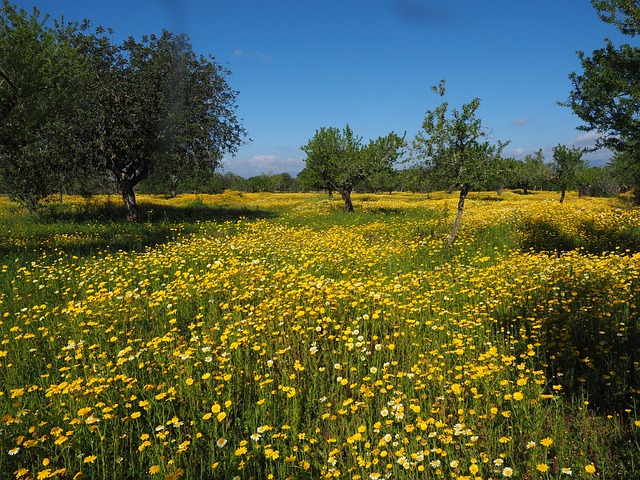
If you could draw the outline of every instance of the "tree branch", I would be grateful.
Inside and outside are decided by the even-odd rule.
[[[17,87],[13,83],[6,73],[0,69],[0,78],[6,82],[9,86],[13,92],[11,96],[7,105],[3,105],[0,111],[0,122],[7,118],[10,113],[13,109],[17,103],[18,91]]]

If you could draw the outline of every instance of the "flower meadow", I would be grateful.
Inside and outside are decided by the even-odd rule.
[[[85,199],[65,198],[67,213],[52,219],[14,211],[2,202],[3,236],[0,245],[0,479],[23,479],[432,479],[640,478],[640,211],[622,199],[569,198],[562,206],[554,193],[471,194],[457,241],[449,248],[445,241],[458,202],[454,193],[355,195],[355,214],[341,212],[341,199],[315,194],[245,194],[229,192],[212,196],[142,197],[146,218],[138,227],[99,217],[101,199],[92,201],[90,221]],[[117,244],[100,243],[101,234]]]

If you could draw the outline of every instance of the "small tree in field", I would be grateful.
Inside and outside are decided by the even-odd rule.
[[[413,156],[423,163],[431,180],[431,184],[438,188],[449,190],[459,190],[459,199],[456,217],[450,234],[447,240],[449,244],[453,243],[460,225],[466,198],[471,190],[480,188],[486,184],[487,177],[493,169],[489,168],[500,157],[500,153],[507,143],[498,142],[496,146],[481,140],[487,137],[488,133],[483,127],[480,119],[476,118],[476,112],[480,105],[480,100],[476,98],[464,105],[460,111],[455,109],[449,114],[448,103],[442,100],[445,93],[445,83],[443,79],[439,85],[431,88],[441,97],[440,103],[435,109],[427,111],[422,127],[413,142]]]
[[[553,150],[553,158],[552,169],[554,173],[554,180],[561,192],[560,203],[564,202],[566,190],[572,189],[577,186],[579,175],[586,167],[584,160],[582,160],[582,150],[574,147],[570,149],[563,145],[557,145]]]
[[[518,177],[519,186],[522,188],[525,195],[529,193],[529,189],[534,188],[541,188],[548,180],[551,174],[549,167],[544,161],[544,157],[541,148],[532,154],[528,154],[523,158]]]
[[[331,191],[337,191],[344,201],[346,210],[350,212],[354,210],[351,198],[351,194],[356,184],[370,179],[381,172],[391,172],[393,165],[402,154],[402,149],[405,144],[404,137],[400,137],[393,132],[386,136],[370,141],[368,145],[362,145],[362,138],[355,136],[351,128],[347,125],[341,132],[339,128],[321,128],[307,144],[301,148],[307,155],[305,173],[301,176],[304,186],[310,188],[325,189]]]

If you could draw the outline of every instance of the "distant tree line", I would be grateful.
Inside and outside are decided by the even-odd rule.
[[[338,193],[307,182],[305,170],[294,176],[288,173],[263,173],[254,176],[244,177],[232,172],[212,171],[201,177],[191,177],[184,180],[176,190],[177,194],[188,193],[216,194],[228,190],[257,193],[264,192],[276,193],[283,192],[315,192]],[[513,190],[525,195],[541,191],[561,191],[561,185],[556,178],[557,166],[552,158],[547,163],[541,149],[520,159],[499,157],[491,167],[497,174],[489,174],[486,180],[478,185],[478,190],[501,193],[505,190]],[[353,191],[357,193],[383,193],[402,192],[429,193],[444,188],[436,188],[435,184],[428,178],[427,169],[421,165],[414,165],[406,167],[394,168],[387,171],[376,174],[354,183]],[[608,197],[629,191],[631,186],[625,179],[625,172],[617,169],[612,165],[592,168],[582,161],[575,173],[573,190],[584,196]],[[141,193],[171,195],[165,183],[148,179],[136,189]],[[105,182],[95,189],[95,193],[104,192],[114,193],[118,190],[115,183]]]

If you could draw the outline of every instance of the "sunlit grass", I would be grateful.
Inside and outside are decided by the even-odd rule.
[[[354,195],[355,215],[342,212],[342,200],[321,195],[224,193],[220,195],[183,196],[173,200],[142,195],[143,223],[132,226],[117,217],[106,199],[66,199],[60,210],[38,217],[12,211],[4,203],[0,311],[0,402],[0,478],[236,478],[244,479],[507,478],[639,478],[640,423],[637,403],[640,387],[638,304],[640,293],[639,212],[619,200],[569,198],[560,206],[555,193],[515,194],[472,193],[456,245],[444,246],[457,199],[455,194]],[[563,240],[558,251],[541,228]]]

